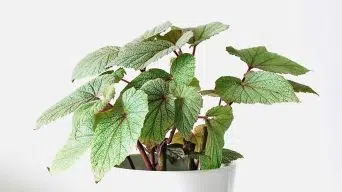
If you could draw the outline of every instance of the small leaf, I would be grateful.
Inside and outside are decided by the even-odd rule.
[[[175,111],[175,105],[174,103],[175,99],[171,93],[170,95],[169,89],[169,85],[163,80],[158,78],[158,79],[151,80],[144,84],[141,88],[148,96],[148,103],[149,111],[145,119],[144,126],[141,132],[140,140],[143,142],[147,142],[160,143],[164,139],[166,134],[171,127],[174,121]]]
[[[113,76],[114,74],[114,83],[116,83],[120,82],[121,79],[126,75],[126,71],[122,68],[118,68],[115,72],[114,70]]]
[[[233,115],[232,110],[230,106],[218,106],[210,109],[206,114],[207,118],[206,123],[208,134],[206,146],[205,151],[205,155],[211,158],[209,161],[205,161],[201,162],[201,170],[208,169],[212,169],[219,168],[222,163],[222,149],[224,145],[224,135],[231,123],[233,119]]]
[[[151,38],[157,35],[158,35],[163,32],[170,28],[172,26],[171,22],[167,21],[147,31],[142,35],[131,42],[125,45],[128,46],[138,43],[142,42]]]
[[[195,58],[191,54],[185,53],[176,58],[172,64],[171,69],[171,74],[173,78],[173,80],[176,84],[180,84],[189,85],[193,78],[194,78],[195,72]]]
[[[49,172],[52,173],[60,172],[69,168],[85,153],[90,146],[92,141],[93,135],[93,130],[95,118],[95,114],[101,110],[107,105],[100,101],[92,101],[94,102],[87,103],[78,108],[75,112],[73,116],[73,128],[72,132],[69,137],[67,143],[63,147],[57,154],[53,162],[51,167],[49,167]]]
[[[89,54],[84,58],[80,61],[74,69],[72,77],[73,81],[76,79],[80,79],[86,77],[96,75],[101,73],[105,71],[106,69],[107,64],[113,61],[115,57],[117,57],[120,48],[115,46],[108,46],[97,50]]]
[[[174,46],[171,42],[163,40],[145,41],[128,46],[123,47],[118,54],[118,56],[111,62],[106,66],[109,67],[116,65],[125,67],[130,68],[138,69],[142,69],[154,62],[167,55],[177,49],[183,46],[192,36],[192,32],[188,32],[183,35],[176,43]]]
[[[225,147],[222,151],[222,164],[229,165],[231,162],[241,158],[243,158],[243,156],[239,153],[235,151],[229,149],[225,149]]]
[[[293,90],[293,89],[289,82],[281,76],[270,72],[259,71],[257,72],[248,72],[245,77],[244,83],[239,78],[227,76],[221,77],[216,81],[215,92],[227,103],[231,102],[252,104],[257,103],[269,104],[283,102],[299,102],[299,101]]]
[[[195,88],[186,86],[184,85],[179,85],[177,86],[172,88],[173,95],[178,98],[175,101],[176,110],[175,111],[175,125],[180,132],[184,138],[188,138],[190,134],[194,124],[196,122],[202,106],[202,100],[201,95],[197,92]]]
[[[196,126],[191,134],[189,139],[187,140],[195,144],[195,152],[201,152],[202,145],[204,133],[204,127],[206,127],[206,125],[200,125]],[[176,132],[173,137],[172,142],[172,144],[179,144],[183,145],[184,143],[184,139],[180,133],[181,132]]]
[[[185,158],[185,154],[183,149],[181,148],[176,148],[168,147],[166,152],[167,156],[171,163],[173,163],[180,159],[184,159]]]
[[[195,27],[195,28],[186,29],[186,30],[190,30],[194,33],[193,37],[190,41],[189,43],[193,45],[196,45],[202,42],[202,41],[206,40],[219,33],[228,29],[229,26],[221,23],[219,22],[213,22],[208,24]]]
[[[302,84],[289,80],[288,80],[293,88],[295,92],[311,93],[318,95],[318,93],[313,90],[313,89],[306,85]]]
[[[144,84],[150,80],[156,79],[158,78],[168,81],[171,79],[171,75],[165,71],[161,69],[154,68],[152,69],[148,69],[150,70],[141,73],[136,77],[126,86],[122,92],[123,92],[132,87],[137,88],[135,89],[140,89]]]
[[[232,47],[227,47],[226,49],[229,53],[238,57],[243,61],[248,64],[248,66],[266,71],[267,71],[284,74],[301,75],[307,73],[309,70],[295,62],[287,58],[271,52],[268,52],[266,48],[262,46],[258,47],[256,47],[245,49],[238,50]]]
[[[148,112],[148,103],[147,96],[143,91],[130,88],[123,93],[121,99],[116,101],[113,108],[107,112],[99,113],[96,117],[95,126],[96,124],[95,134],[91,151],[91,161],[92,167],[96,180],[99,181],[108,170],[124,161],[125,159],[135,147],[143,125],[145,117]]]
[[[75,91],[44,112],[37,121],[37,129],[46,124],[50,123],[75,111],[79,107],[83,104],[93,101],[97,100],[101,97],[103,92],[105,88],[108,84],[113,84],[115,81],[114,75],[107,74],[98,77],[92,80],[84,85],[80,87]]]
[[[175,28],[177,29],[173,29],[164,35],[163,36],[159,35],[157,38],[157,39],[164,40],[168,41],[174,44],[176,44],[176,43],[178,40],[183,34],[183,30],[179,28]]]
[[[198,91],[202,90],[201,89],[199,80],[195,77],[194,76],[189,85],[189,86],[193,87]]]

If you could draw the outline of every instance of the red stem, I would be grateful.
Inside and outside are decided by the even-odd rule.
[[[199,115],[198,118],[203,119],[208,119],[208,116],[204,115],[205,116]]]
[[[120,80],[128,84],[130,83],[130,81],[123,79]]]
[[[196,50],[197,45],[196,44],[193,48],[193,50],[192,55],[195,56]]]
[[[151,171],[154,170],[152,165],[145,151],[143,146],[139,140],[137,142],[137,147],[144,162],[147,169]]]

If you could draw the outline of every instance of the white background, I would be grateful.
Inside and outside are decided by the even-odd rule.
[[[342,151],[341,144],[342,128],[341,117],[342,97],[340,52],[341,38],[341,4],[339,0],[290,0],[278,1],[274,0],[226,1],[187,1],[183,0],[157,1],[77,1],[63,0],[55,1],[39,0],[23,1],[14,0],[0,2],[0,67],[1,98],[0,103],[1,118],[0,149],[0,191],[124,191],[115,187],[115,181],[110,179],[115,172],[109,172],[100,184],[95,185],[87,157],[83,158],[72,170],[56,175],[50,176],[45,167],[50,165],[55,154],[65,141],[71,128],[71,116],[67,117],[38,131],[33,131],[35,121],[42,111],[69,93],[83,82],[72,84],[70,80],[73,67],[87,53],[106,45],[122,45],[139,35],[146,30],[164,21],[170,20],[176,25],[187,27],[217,21],[230,24],[229,30],[200,45],[197,54],[197,73],[203,88],[213,88],[215,79],[223,75],[242,76],[246,68],[238,59],[225,53],[225,47],[230,45],[242,48],[260,45],[265,45],[270,50],[287,56],[313,70],[303,77],[290,77],[310,85],[320,93],[320,97],[300,94],[301,104],[282,104],[270,106],[258,105],[233,105],[235,119],[226,136],[226,146],[239,151],[246,157],[238,165],[236,192],[260,191],[265,192],[342,192]],[[167,67],[168,59],[166,58],[152,66]],[[216,104],[218,100],[208,99],[204,111],[211,105]]]

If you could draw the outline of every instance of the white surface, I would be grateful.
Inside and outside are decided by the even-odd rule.
[[[212,191],[217,192],[234,192],[233,187],[235,176],[235,165],[231,166],[213,170],[201,171],[172,171],[166,172],[156,171],[152,172],[144,171],[122,169],[114,168],[113,171],[114,172],[113,177],[114,180],[120,180],[120,182],[116,183],[116,187],[120,189],[125,189],[125,191],[132,191],[167,192],[208,192]],[[126,185],[132,181],[134,181],[134,184]],[[154,180],[153,184],[149,183]],[[161,189],[162,186],[166,186]],[[172,182],[172,185],[169,183]]]
[[[241,152],[246,158],[238,163],[235,192],[261,191],[266,192],[338,192],[342,191],[342,156],[341,141],[342,131],[341,116],[342,98],[340,50],[341,40],[341,2],[337,0],[290,0],[282,1],[270,0],[230,1],[226,0],[196,1],[175,0],[164,2],[155,0],[151,1],[83,1],[12,0],[0,2],[0,38],[1,68],[0,72],[1,94],[0,106],[1,116],[0,152],[0,191],[12,192],[23,191],[125,191],[118,186],[113,170],[107,174],[100,184],[95,184],[90,170],[88,158],[84,158],[71,170],[58,175],[50,176],[44,167],[49,166],[55,154],[67,138],[71,125],[70,116],[38,131],[33,131],[36,119],[43,110],[72,91],[76,86],[70,83],[73,66],[87,53],[108,44],[121,45],[138,36],[146,29],[167,20],[181,26],[193,26],[213,21],[219,21],[232,25],[228,31],[200,45],[197,53],[198,65],[196,73],[200,78],[202,88],[212,88],[217,77],[224,75],[242,76],[246,68],[238,59],[228,55],[225,51],[227,44],[241,48],[264,44],[272,51],[280,53],[293,59],[313,70],[307,75],[295,79],[309,84],[320,93],[320,97],[309,95],[301,95],[302,104],[283,104],[271,106],[255,105],[233,105],[235,119],[226,137],[227,141],[226,146]],[[168,59],[164,59],[154,66],[167,67]],[[210,99],[205,102],[206,106],[216,104],[218,100]],[[133,181],[125,185],[135,185]]]

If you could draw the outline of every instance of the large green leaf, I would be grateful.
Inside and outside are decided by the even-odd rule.
[[[95,114],[104,108],[107,104],[101,101],[92,101],[94,102],[87,103],[79,107],[75,112],[73,116],[73,124],[72,122],[73,127],[72,132],[69,137],[66,144],[62,148],[57,154],[55,158],[52,163],[51,167],[48,168],[51,173],[62,171],[71,167],[87,150],[90,146],[92,141],[93,135],[93,130],[95,118]]]
[[[171,127],[174,121],[175,109],[174,101],[175,99],[171,93],[170,95],[169,87],[168,83],[163,80],[158,78],[158,79],[151,80],[144,84],[141,88],[148,96],[148,101],[149,111],[145,119],[144,126],[141,133],[140,139],[142,142],[155,143],[160,143],[164,139],[166,134]]]
[[[177,41],[175,45],[168,41],[163,40],[147,41],[140,42],[135,44],[123,47],[119,52],[118,56],[112,62],[107,65],[108,67],[116,65],[126,67],[128,68],[141,69],[167,55],[177,49],[183,46],[192,36],[192,32],[188,32],[183,34],[181,38]]]
[[[185,30],[190,30],[194,32],[193,38],[190,39],[189,43],[193,44],[191,45],[196,45],[200,43],[205,40],[206,40],[219,33],[228,29],[229,26],[219,22],[213,22],[205,25],[201,25],[194,28],[187,29]]]
[[[232,110],[230,106],[218,106],[210,109],[206,114],[207,118],[205,122],[207,127],[208,134],[206,146],[205,151],[205,155],[209,157],[210,160],[201,162],[201,169],[212,169],[219,168],[222,163],[222,151],[224,144],[224,135],[231,123],[233,119],[233,115]]]
[[[141,73],[136,77],[126,86],[122,92],[132,87],[139,89],[147,82],[154,79],[160,78],[166,81],[170,80],[171,79],[171,75],[162,69],[153,68]]]
[[[223,100],[227,102],[246,103],[250,104],[257,103],[269,104],[283,102],[297,102],[299,101],[290,83],[285,79],[281,76],[270,72],[259,71],[257,72],[248,72],[245,76],[245,80],[242,82],[239,78],[229,76],[221,77],[216,81],[215,91]]]
[[[80,87],[72,93],[44,112],[37,121],[37,129],[44,125],[54,121],[71,113],[75,111],[79,107],[83,104],[87,103],[91,101],[98,100],[102,95],[105,88],[108,84],[113,84],[115,81],[115,76],[109,74],[105,74],[94,79],[84,85]]]
[[[225,149],[225,147],[222,151],[222,164],[229,165],[231,162],[241,158],[243,158],[243,156],[239,153],[235,151],[229,149]]]
[[[285,74],[299,75],[307,73],[309,70],[295,62],[287,58],[271,52],[268,52],[266,48],[262,46],[245,49],[238,50],[230,46],[225,49],[229,52],[229,53],[238,57],[243,61],[248,64],[249,67],[257,68],[266,71],[274,72],[278,73]]]
[[[153,37],[158,35],[163,32],[164,32],[172,26],[171,22],[167,21],[149,30],[148,30],[142,35],[135,39],[131,42],[125,45],[128,46],[148,40]]]
[[[181,55],[173,61],[170,72],[171,72],[172,77],[173,81],[177,84],[180,84],[189,85],[192,80],[193,80],[195,73],[195,57],[190,54],[186,53]]]
[[[120,48],[115,46],[106,46],[91,53],[81,60],[74,69],[72,76],[72,82],[76,79],[80,79],[89,76],[91,76],[99,74],[105,71],[106,69],[107,64],[113,61],[114,59],[118,54]]]
[[[318,95],[318,93],[316,92],[310,87],[306,85],[302,84],[289,80],[288,80],[292,86],[295,92],[311,93]]]
[[[169,32],[164,35],[159,35],[158,34],[157,39],[164,40],[171,42],[171,43],[176,44],[176,43],[178,40],[183,34],[183,30],[179,28],[177,28],[173,27],[175,28],[169,31]]]
[[[189,138],[192,129],[195,122],[197,121],[200,110],[202,106],[202,100],[201,96],[196,90],[194,87],[190,87],[185,85],[177,85],[176,87],[172,87],[172,91],[173,95],[177,98],[175,101],[175,125],[184,138]]]
[[[123,93],[121,98],[116,103],[112,109],[106,112],[100,113],[96,116],[95,129],[95,134],[91,151],[91,161],[92,167],[96,180],[99,181],[107,171],[116,165],[119,165],[130,153],[134,149],[141,132],[144,122],[145,117],[148,112],[148,101],[147,94],[140,90],[136,90],[135,88],[130,88]]]

